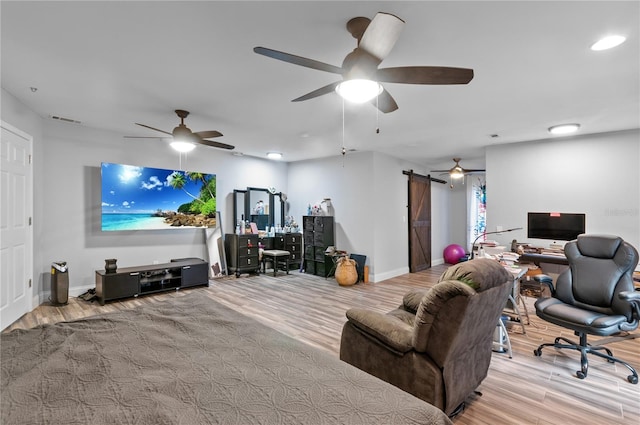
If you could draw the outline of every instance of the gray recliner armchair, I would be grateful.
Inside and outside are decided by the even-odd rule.
[[[341,359],[434,405],[449,415],[455,414],[463,404],[467,396],[473,392],[487,375],[492,353],[493,335],[513,284],[513,275],[497,262],[489,259],[478,259],[458,264],[447,269],[440,278],[438,283],[429,289],[411,291],[404,296],[402,304],[396,309],[385,314],[360,308],[349,309],[346,314],[348,320],[343,327],[340,349]]]
[[[609,336],[625,331],[632,331],[638,327],[640,316],[640,292],[634,291],[632,274],[638,262],[638,251],[632,246],[618,237],[606,235],[589,235],[583,234],[573,241],[566,243],[564,250],[570,267],[558,276],[555,286],[547,275],[537,275],[535,279],[547,285],[551,292],[551,297],[538,299],[535,304],[536,314],[544,320],[572,330],[580,338],[578,343],[563,337],[557,337],[553,343],[541,344],[533,353],[540,357],[543,348],[549,346],[561,349],[567,348],[581,352],[581,369],[576,372],[578,378],[583,379],[587,376],[588,368],[587,354],[592,354],[603,358],[612,363],[620,363],[632,372],[627,378],[633,385],[638,383],[638,375],[634,368],[626,362],[614,357],[610,349],[603,346],[594,346],[587,343],[587,335]]]

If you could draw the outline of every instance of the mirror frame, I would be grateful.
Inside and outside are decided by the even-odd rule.
[[[235,229],[238,221],[241,217],[238,217],[238,200],[239,194],[243,194],[244,200],[242,207],[242,212],[245,216],[245,221],[247,217],[245,211],[247,203],[247,190],[234,189],[233,194],[233,215],[234,221],[232,225],[231,229]]]
[[[251,209],[251,198],[250,193],[251,191],[262,192],[266,193],[268,195],[269,203],[269,209],[268,218],[270,226],[275,226],[275,206],[277,201],[279,202],[280,210],[279,218],[281,227],[284,227],[285,207],[281,192],[272,193],[268,189],[264,188],[251,187],[247,187],[245,192],[250,194],[247,196],[245,196],[245,217],[250,217]],[[276,195],[279,199],[276,201]]]

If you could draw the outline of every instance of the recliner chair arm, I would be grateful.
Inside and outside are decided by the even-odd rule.
[[[413,333],[413,328],[399,319],[393,316],[369,310],[358,308],[352,308],[347,311],[346,315],[350,323],[363,332],[385,344],[391,350],[403,354],[413,349],[412,339]]]
[[[543,274],[539,274],[534,276],[534,280],[542,284],[546,285],[549,289],[552,296],[555,292],[555,287],[554,287],[552,278],[550,276]]]
[[[637,318],[640,318],[640,292],[636,291],[623,291],[618,294],[619,298],[629,302],[631,305]]]

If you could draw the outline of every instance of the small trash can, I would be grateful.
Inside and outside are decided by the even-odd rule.
[[[53,305],[65,305],[68,303],[69,281],[67,264],[63,260],[58,262],[53,262],[51,266],[51,293],[50,300]]]

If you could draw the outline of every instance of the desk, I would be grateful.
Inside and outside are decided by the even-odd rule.
[[[563,255],[542,254],[532,253],[522,253],[519,258],[519,262],[529,262],[533,263],[538,266],[542,263],[554,264],[567,265],[569,264],[567,258]]]

